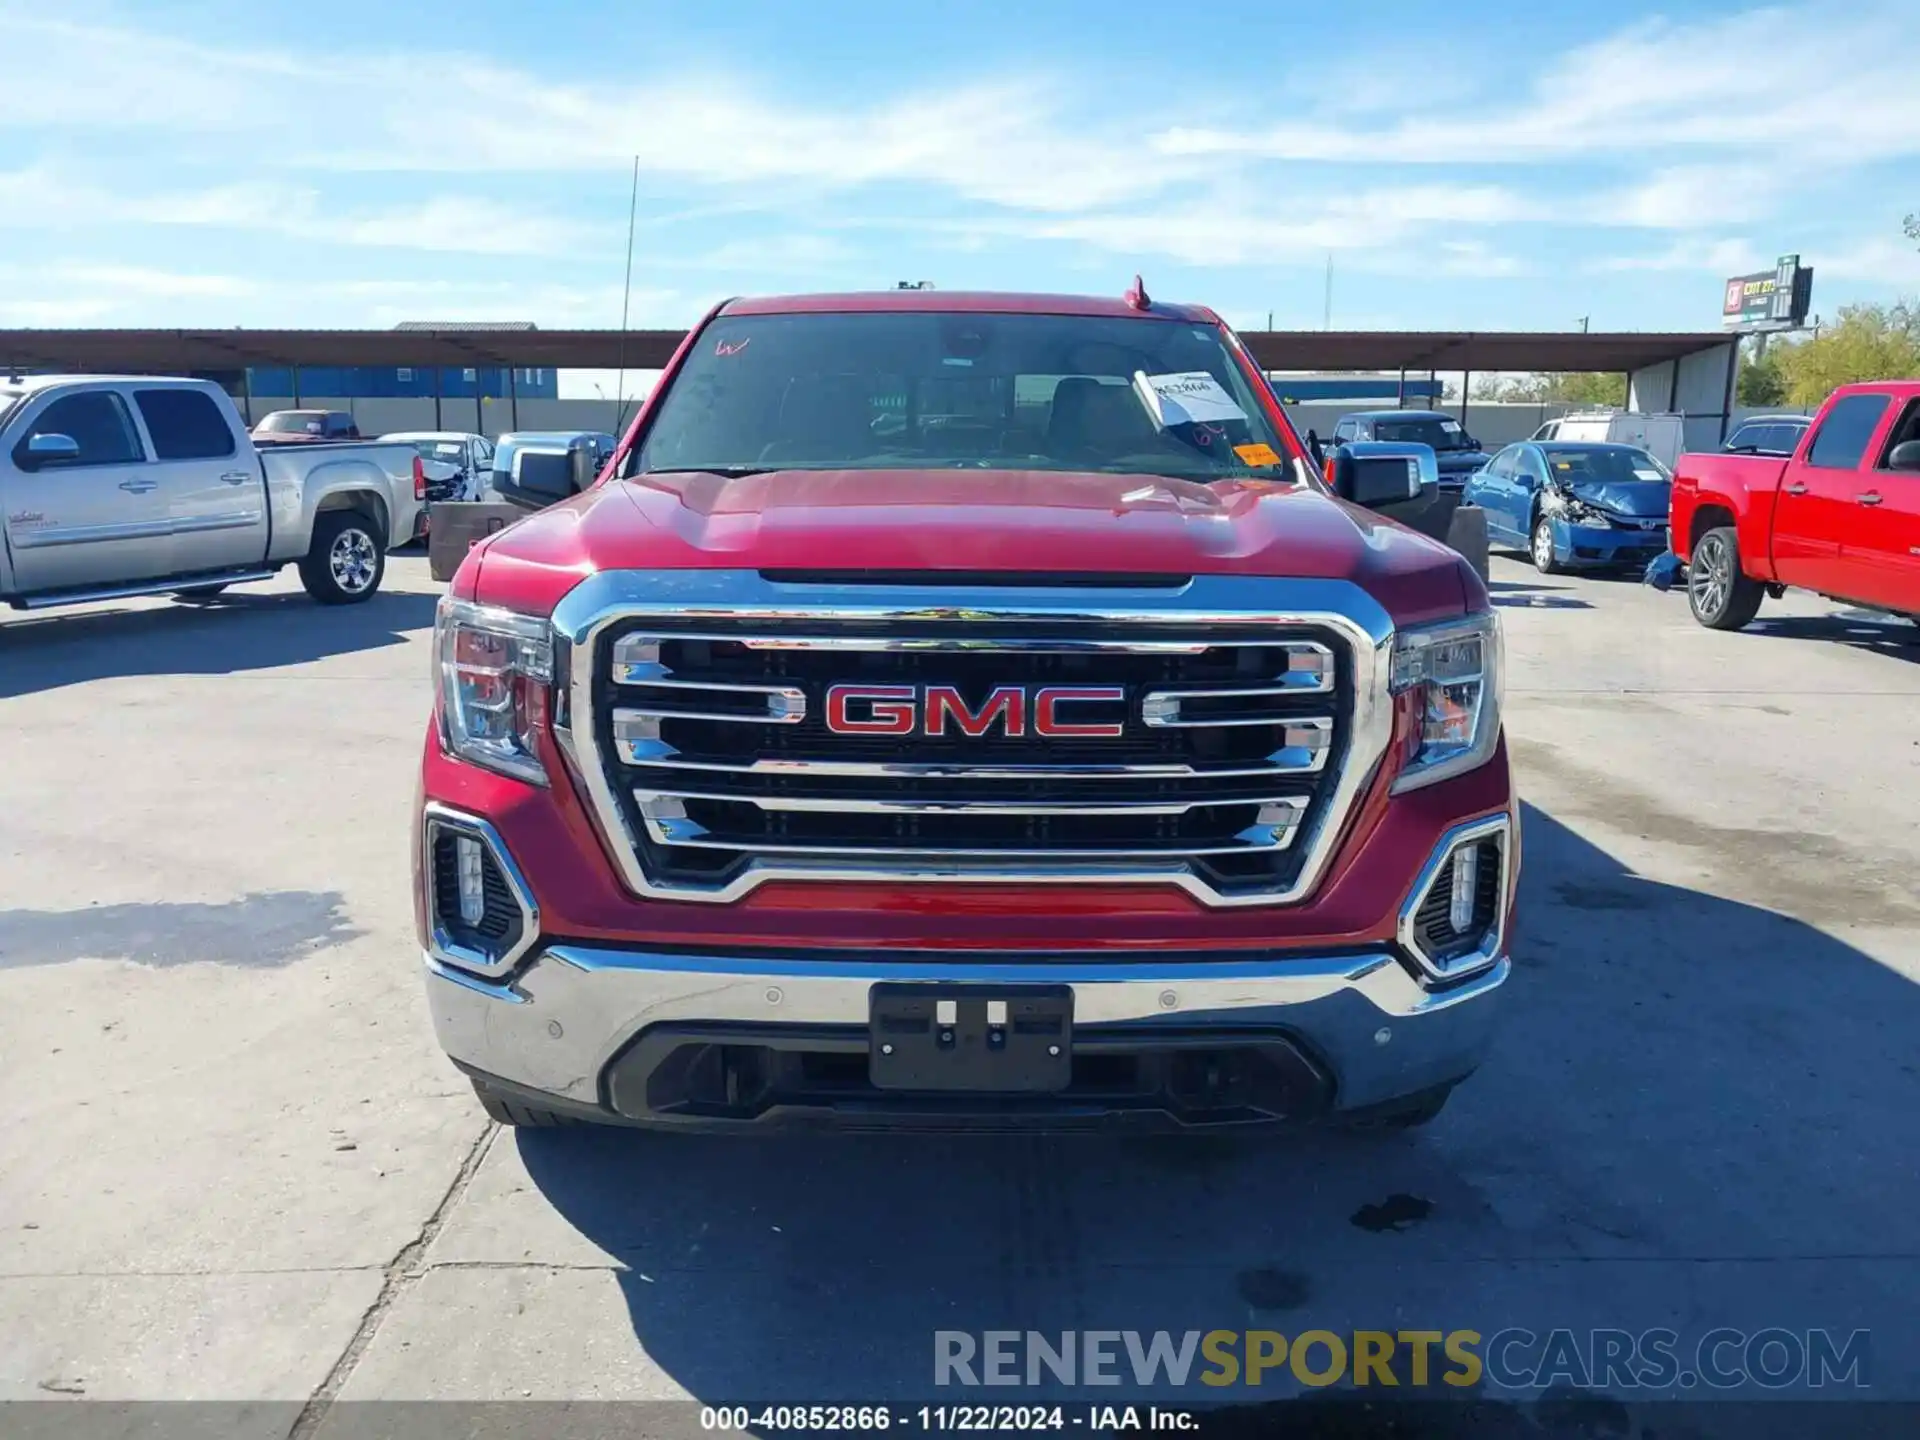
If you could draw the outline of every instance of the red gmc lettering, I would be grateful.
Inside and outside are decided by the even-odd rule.
[[[837,733],[883,735],[907,735],[914,731],[916,689],[911,686],[872,686],[837,684],[827,691],[825,724],[829,731]],[[854,719],[849,714],[849,703],[857,700],[870,701],[868,719]]]
[[[925,690],[925,732],[932,737],[946,735],[946,722],[950,715],[961,734],[975,738],[986,735],[997,718],[1003,722],[1005,736],[1018,737],[1025,735],[1025,691],[1019,686],[1001,686],[993,690],[977,713],[969,710],[964,699],[956,688],[949,686],[930,686]]]
[[[1124,727],[1122,722],[1069,724],[1057,718],[1057,708],[1064,704],[1088,702],[1116,702],[1124,700],[1126,692],[1120,687],[1076,687],[1052,686],[1039,689],[1034,696],[1034,734],[1055,737],[1110,738],[1122,736]]]

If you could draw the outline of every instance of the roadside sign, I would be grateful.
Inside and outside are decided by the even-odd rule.
[[[1723,326],[1743,330],[1787,329],[1802,326],[1810,309],[1812,269],[1801,266],[1798,254],[1781,257],[1774,271],[1731,277],[1725,283],[1723,297]]]

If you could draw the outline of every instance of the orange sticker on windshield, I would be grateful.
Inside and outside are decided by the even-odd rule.
[[[1276,466],[1282,464],[1282,457],[1269,445],[1261,443],[1234,446],[1234,452],[1246,465],[1259,467]]]

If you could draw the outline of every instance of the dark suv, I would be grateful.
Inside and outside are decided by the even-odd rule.
[[[1792,456],[1812,422],[1812,417],[1803,415],[1765,415],[1749,417],[1738,424],[1722,446],[1723,452],[1749,454],[1784,458]]]
[[[1327,449],[1355,441],[1377,441],[1424,444],[1434,449],[1439,471],[1439,484],[1443,489],[1457,491],[1463,487],[1468,476],[1483,468],[1489,459],[1477,440],[1467,433],[1458,420],[1437,410],[1388,409],[1354,413],[1339,418]]]

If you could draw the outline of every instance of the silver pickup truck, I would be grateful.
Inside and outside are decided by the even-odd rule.
[[[387,550],[417,539],[425,518],[425,475],[412,445],[361,442],[256,450],[230,398],[212,382],[152,377],[37,376],[8,379],[0,373],[0,598],[17,610],[150,593],[203,599],[235,583],[267,579],[288,563],[297,565],[305,589],[320,604],[349,604],[367,600],[381,586]]]

